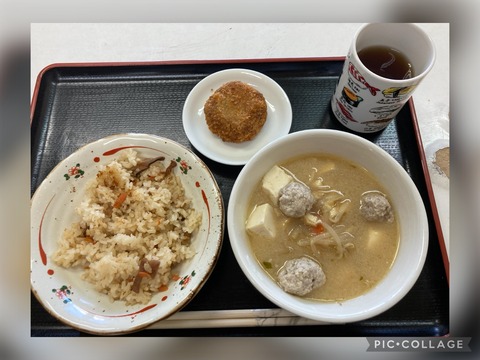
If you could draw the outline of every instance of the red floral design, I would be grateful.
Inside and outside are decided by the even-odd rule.
[[[78,162],[76,165],[70,168],[66,174],[63,174],[67,181],[68,180],[72,177],[76,178],[83,177],[83,176],[85,172],[80,168],[80,164]]]
[[[179,162],[179,167],[182,173],[187,174],[188,172],[191,168],[185,160],[182,160],[179,156],[176,160],[178,164]]]
[[[190,282],[192,278],[192,277],[196,275],[194,269],[190,275],[187,275],[182,278],[179,283],[181,286],[181,290],[183,290]]]

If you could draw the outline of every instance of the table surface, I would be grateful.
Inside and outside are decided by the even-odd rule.
[[[353,36],[361,24],[249,24],[234,23],[210,24],[31,24],[31,93],[32,97],[37,79],[42,70],[49,65],[59,63],[115,62],[143,62],[148,61],[250,59],[329,57],[345,56]],[[434,67],[413,95],[414,104],[427,161],[428,168],[447,251],[449,247],[449,177],[436,165],[435,153],[438,149],[449,148],[449,24],[417,24],[429,34],[435,44],[437,56]]]

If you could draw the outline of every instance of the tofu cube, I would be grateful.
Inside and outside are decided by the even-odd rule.
[[[280,167],[275,164],[264,176],[262,182],[262,187],[274,205],[277,205],[280,190],[285,186],[294,181],[293,177]]]
[[[266,203],[255,208],[250,215],[247,221],[246,228],[248,232],[258,235],[264,238],[271,239],[275,238],[276,236],[275,215],[273,207],[270,204]]]
[[[380,246],[382,239],[381,234],[378,230],[370,229],[369,229],[367,233],[367,248],[371,251],[382,246]]]
[[[327,161],[318,166],[317,168],[318,172],[316,173],[321,174],[323,174],[330,171],[335,170],[336,166],[335,162],[333,161]]]

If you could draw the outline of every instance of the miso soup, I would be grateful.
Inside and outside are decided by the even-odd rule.
[[[297,157],[276,165],[293,179],[309,187],[315,199],[314,203],[305,215],[297,218],[286,216],[279,208],[279,204],[264,187],[261,180],[250,197],[247,217],[258,207],[264,204],[270,204],[273,209],[272,215],[275,235],[269,237],[248,230],[250,244],[257,260],[274,281],[277,281],[277,274],[286,261],[302,257],[308,257],[315,260],[321,267],[326,277],[326,283],[303,297],[323,301],[341,301],[356,297],[366,292],[382,280],[393,264],[399,245],[399,225],[395,211],[395,207],[384,187],[364,168],[342,158],[324,154],[312,154],[307,156]],[[377,221],[367,220],[360,210],[363,195],[371,192],[381,194],[390,200],[393,216],[387,221]]]

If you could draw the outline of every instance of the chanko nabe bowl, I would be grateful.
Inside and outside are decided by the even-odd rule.
[[[363,320],[377,315],[392,307],[406,295],[418,279],[426,258],[428,242],[428,224],[425,208],[416,186],[406,171],[392,156],[375,144],[356,135],[340,131],[323,129],[315,129],[291,133],[269,144],[259,151],[242,169],[233,187],[230,197],[227,215],[227,224],[230,241],[234,254],[243,272],[257,290],[276,305],[299,316],[327,323],[348,323]],[[327,153],[345,158],[367,169],[385,188],[395,209],[400,231],[400,239],[398,253],[391,268],[385,277],[373,288],[363,295],[349,300],[338,302],[322,302],[299,297],[284,292],[259,264],[251,250],[245,227],[249,200],[255,186],[272,166],[299,155],[314,153]]]

